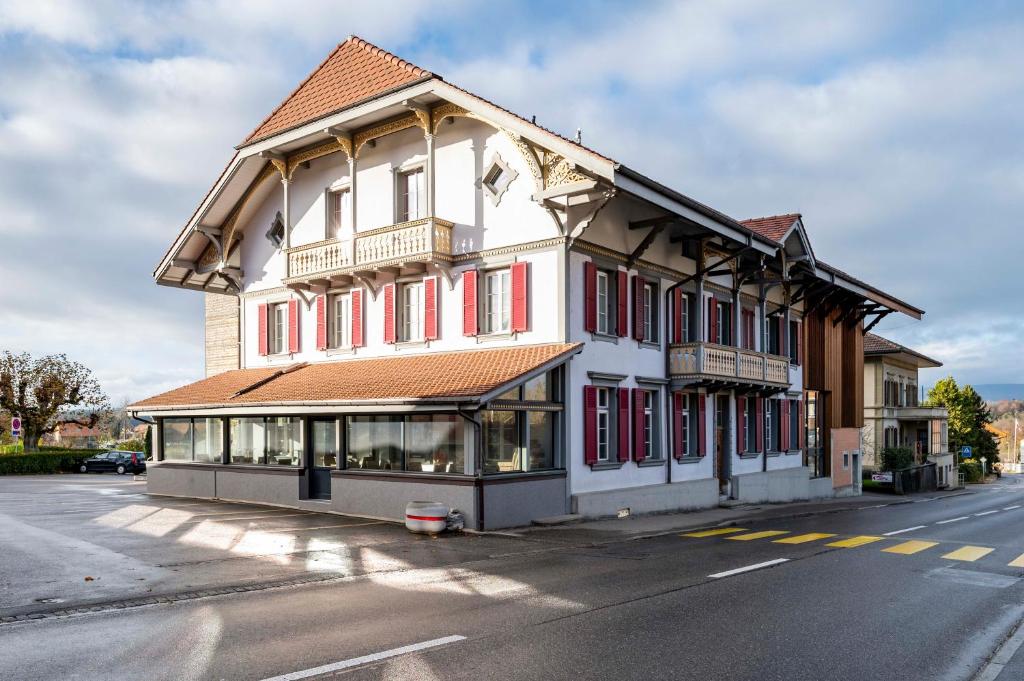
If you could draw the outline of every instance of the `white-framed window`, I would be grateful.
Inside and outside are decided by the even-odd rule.
[[[643,299],[644,313],[643,317],[644,323],[643,340],[646,342],[656,342],[656,337],[655,333],[656,327],[656,321],[654,318],[654,311],[656,308],[656,293],[655,286],[650,283],[644,283]]]
[[[756,400],[752,398],[747,398],[741,417],[743,418],[744,442],[742,443],[744,452],[754,452],[756,449],[756,433],[752,427],[756,422],[756,410]]]
[[[396,222],[404,222],[426,217],[426,198],[425,175],[423,167],[418,167],[406,171],[402,171],[397,174],[397,217]]]
[[[609,276],[607,272],[599,270],[596,274],[597,316],[597,332],[605,334],[609,334]]]
[[[351,346],[351,330],[352,326],[351,305],[351,297],[348,293],[334,296],[332,310],[332,347],[337,348],[347,348]]]
[[[328,192],[329,208],[329,230],[328,237],[333,236],[337,237],[351,232],[352,227],[351,222],[352,213],[351,192],[350,188],[347,187]]]
[[[610,441],[611,437],[610,426],[610,390],[607,388],[596,388],[597,400],[597,457],[598,461],[608,461],[610,456]]]
[[[655,422],[654,401],[654,391],[650,390],[643,391],[644,425],[644,447],[645,457],[649,459],[655,458],[656,454],[654,449],[655,441],[655,437],[654,426]]]
[[[278,303],[270,305],[269,313],[269,341],[268,345],[271,354],[282,354],[287,350],[288,334],[287,322],[288,316],[288,308],[287,303]]]
[[[680,342],[688,342],[690,337],[689,332],[689,295],[683,292],[679,299],[679,308],[676,312],[680,320]]]
[[[510,329],[511,299],[510,269],[488,271],[485,275],[485,318],[484,328],[486,333],[507,333]]]
[[[405,284],[401,287],[402,297],[402,340],[409,341],[418,341],[424,339],[424,286],[423,281]]]
[[[690,395],[685,393],[682,396],[681,442],[681,449],[684,456],[691,455],[691,444],[690,411]]]
[[[776,451],[773,427],[775,421],[773,412],[777,400],[765,400],[765,451]]]

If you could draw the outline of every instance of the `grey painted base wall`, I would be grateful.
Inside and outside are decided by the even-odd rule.
[[[571,511],[587,517],[600,517],[614,515],[621,509],[629,508],[631,513],[650,513],[701,509],[715,507],[719,502],[718,479],[699,480],[604,491],[590,492],[572,495]]]
[[[436,501],[463,512],[466,528],[476,528],[479,519],[477,487],[472,484],[455,484],[425,480],[391,480],[359,475],[331,475],[331,500],[304,500],[305,477],[296,470],[273,472],[262,470],[249,471],[217,466],[201,467],[154,464],[149,466],[147,474],[147,490],[154,494],[248,502],[404,522],[406,504],[410,501]],[[568,507],[565,475],[552,477],[518,478],[513,481],[489,482],[484,487],[484,529],[497,529],[529,525],[534,519],[564,514]]]
[[[809,468],[800,467],[776,471],[758,472],[731,477],[731,492],[734,499],[748,503],[778,503],[835,497],[831,478],[819,478],[811,479]]]

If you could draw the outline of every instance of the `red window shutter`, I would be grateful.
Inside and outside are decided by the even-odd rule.
[[[790,401],[787,399],[782,400],[781,408],[780,441],[780,450],[784,452],[789,450],[789,427]]]
[[[686,341],[682,338],[682,289],[677,287],[673,291],[673,312],[672,343],[682,343]]]
[[[596,267],[592,262],[588,261],[584,263],[584,327],[586,332],[596,332],[597,328],[597,272]]]
[[[686,455],[682,447],[683,394],[678,391],[672,394],[672,415],[673,451],[674,455],[677,459]]]
[[[638,275],[633,275],[634,311],[634,315],[633,328],[634,332],[633,336],[635,340],[642,341],[644,338],[644,326],[645,322],[644,307],[644,288],[645,282],[644,278]]]
[[[363,293],[362,289],[355,289],[351,291],[351,314],[352,318],[351,323],[351,337],[353,347],[362,347],[364,343],[363,334],[362,303],[363,297]]]
[[[327,295],[318,295],[316,304],[317,316],[316,336],[317,350],[326,350],[328,346],[327,319]]]
[[[300,351],[299,344],[299,325],[298,321],[299,317],[298,301],[293,299],[288,301],[288,349],[289,353],[297,353]]]
[[[634,447],[634,457],[637,462],[643,461],[646,457],[645,440],[644,405],[645,395],[646,391],[641,389],[633,389]]]
[[[630,393],[628,388],[620,388],[617,390],[618,434],[618,442],[617,446],[618,454],[618,459],[621,463],[629,461],[630,455],[629,403]]]
[[[587,385],[583,387],[584,393],[584,458],[586,464],[591,465],[597,462],[597,412],[596,387]]]
[[[760,453],[764,451],[764,398],[757,396],[756,401],[755,413],[756,425],[756,451]]]
[[[717,343],[718,332],[717,317],[717,300],[713,297],[708,300],[708,331],[709,335],[707,343]]]
[[[698,402],[698,426],[697,431],[698,443],[698,455],[703,457],[706,453],[706,395],[700,394]]]
[[[621,337],[628,337],[628,273],[623,270],[617,270],[617,335]]]
[[[424,338],[427,340],[434,340],[438,338],[437,291],[437,277],[428,277],[424,279]]]
[[[478,332],[477,291],[477,282],[478,272],[475,270],[467,270],[462,274],[463,288],[463,330],[464,336],[476,336]]]
[[[265,303],[258,306],[258,349],[259,355],[264,356],[268,354],[268,321],[269,305]]]
[[[804,403],[802,398],[798,403],[799,414],[798,419],[798,447],[803,450],[805,446],[805,437],[806,431],[804,417]]]
[[[516,262],[511,267],[511,275],[512,301],[511,328],[512,332],[527,332],[528,318],[527,298],[528,290],[528,262]]]
[[[786,348],[786,334],[785,319],[783,315],[779,315],[777,318],[778,330],[778,354],[784,357],[787,353]]]
[[[736,446],[737,453],[742,454],[746,452],[746,434],[745,425],[746,401],[746,397],[737,397],[736,402],[737,448]]]
[[[384,339],[384,343],[391,344],[396,343],[395,304],[395,284],[386,284],[383,289],[384,299],[384,327],[383,331]]]

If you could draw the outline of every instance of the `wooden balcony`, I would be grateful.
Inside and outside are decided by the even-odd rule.
[[[288,277],[284,280],[289,283],[328,278],[333,275],[351,275],[373,276],[377,272],[418,263],[434,263],[446,265],[451,261],[453,223],[434,217],[430,217],[356,233],[353,240],[330,239],[288,249]]]
[[[728,388],[775,389],[787,389],[790,385],[790,361],[785,357],[703,342],[670,345],[670,377],[689,383]]]

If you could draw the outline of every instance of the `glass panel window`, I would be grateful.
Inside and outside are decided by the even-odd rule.
[[[192,457],[192,426],[190,418],[178,419],[167,418],[163,420],[163,459],[170,461],[190,461]]]
[[[597,394],[597,435],[598,461],[609,461],[610,427],[610,413],[609,390],[605,388],[598,388],[596,392]]]
[[[680,308],[677,312],[680,317],[680,323],[681,335],[680,342],[686,342],[690,339],[689,330],[689,295],[683,294],[680,301]]]
[[[302,448],[302,436],[301,419],[297,417],[268,417],[266,424],[267,439],[266,464],[273,465],[299,466]]]
[[[463,473],[465,464],[464,455],[464,426],[462,417],[452,414],[418,414],[407,417],[406,432],[406,470],[435,473]]]
[[[508,332],[510,328],[511,292],[509,270],[505,269],[486,273],[485,279],[485,293],[486,297],[485,318],[485,332],[490,333],[499,333]]]
[[[264,455],[266,439],[264,419],[260,417],[253,418],[232,418],[229,422],[229,461],[234,464],[262,464],[264,460]]]
[[[645,283],[643,295],[643,316],[644,324],[643,337],[644,341],[651,342],[655,341],[655,321],[653,317],[655,306],[655,294],[653,285]]]
[[[484,471],[489,473],[518,471],[522,470],[522,458],[520,454],[517,412],[513,411],[484,411],[482,421],[482,431],[484,446]]]
[[[338,442],[338,421],[333,420],[314,420],[311,425],[312,448],[313,458],[313,466],[321,468],[337,468],[339,451]]]
[[[334,298],[333,311],[333,348],[347,348],[351,346],[351,330],[352,326],[351,307],[351,296],[347,294],[343,295],[339,295]]]
[[[351,232],[351,192],[349,188],[339,190],[329,193],[330,209],[330,227],[336,237],[340,237]]]
[[[644,400],[644,449],[646,458],[655,458],[656,455],[654,449],[655,438],[654,433],[654,391],[647,390],[643,392]]]
[[[602,271],[598,271],[596,276],[597,314],[597,332],[606,334],[609,333],[609,278],[607,273]]]
[[[552,412],[530,411],[528,415],[529,437],[529,470],[551,469],[555,466],[554,445],[555,430],[554,423],[557,414]]]
[[[222,462],[223,446],[223,421],[219,418],[196,418],[193,423],[194,435],[194,447],[193,460],[202,462],[217,463]]]
[[[425,176],[422,167],[398,174],[398,222],[404,222],[425,217],[425,200],[426,196],[425,185]]]
[[[523,387],[524,389],[523,399],[527,401],[553,401],[550,382],[551,376],[549,372],[537,376],[526,382]]]
[[[287,340],[287,305],[283,303],[275,304],[270,307],[269,331],[270,335],[269,344],[271,354],[281,354],[285,352]]]
[[[402,309],[403,339],[407,341],[414,341],[423,340],[424,326],[424,295],[423,291],[424,287],[422,282],[404,284],[402,288]]]
[[[791,400],[789,410],[789,449],[794,450],[798,449],[800,444],[799,439],[799,431],[800,425],[799,421],[800,405],[800,400]]]
[[[682,397],[682,415],[681,424],[682,428],[681,439],[681,443],[682,451],[684,456],[691,454],[691,435],[690,414],[689,404],[690,402],[689,395],[685,394]]]
[[[403,458],[403,420],[402,416],[382,415],[360,415],[347,417],[348,437],[348,467],[355,469],[386,470],[401,470]]]

